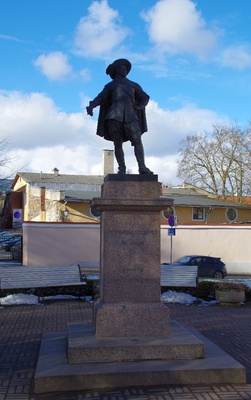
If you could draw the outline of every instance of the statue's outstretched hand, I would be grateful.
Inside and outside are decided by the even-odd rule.
[[[87,115],[93,116],[93,108],[91,106],[88,106],[86,107]]]

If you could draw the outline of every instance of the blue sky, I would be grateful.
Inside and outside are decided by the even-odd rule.
[[[106,67],[117,58],[128,58],[132,64],[132,69],[128,77],[142,86],[151,99],[147,107],[148,131],[143,137],[147,165],[159,176],[159,180],[166,184],[180,183],[176,176],[179,143],[186,135],[212,129],[213,124],[228,124],[235,122],[246,127],[251,119],[251,0],[196,0],[129,0],[125,1],[111,0],[9,0],[0,2],[0,120],[1,138],[9,137],[12,148],[10,152],[18,156],[18,160],[7,167],[14,172],[21,169],[34,172],[51,172],[55,166],[63,173],[90,174],[102,174],[102,149],[113,149],[113,144],[95,136],[98,108],[92,118],[86,115],[85,107],[103,88],[110,79],[105,73]],[[138,173],[132,147],[127,143],[125,147],[127,166],[132,173]],[[1,176],[8,174],[7,170],[1,170]]]

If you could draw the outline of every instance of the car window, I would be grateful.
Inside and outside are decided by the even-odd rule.
[[[213,264],[214,262],[212,258],[208,257],[204,257],[203,260],[203,265],[209,266]]]
[[[199,265],[201,262],[201,257],[195,257],[197,258],[193,258],[190,262],[189,264],[192,265]]]
[[[183,256],[185,257],[182,257],[176,260],[174,263],[186,264],[187,263],[190,261],[191,257],[187,256]]]

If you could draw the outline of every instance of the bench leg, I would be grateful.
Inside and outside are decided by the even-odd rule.
[[[80,294],[79,298],[83,296],[84,298],[85,303],[87,301],[86,296],[88,283],[85,275],[83,275],[81,281],[82,279],[83,283],[80,287],[79,294]]]
[[[44,292],[42,288],[39,288],[38,291],[38,302],[42,304],[43,302],[44,304]]]

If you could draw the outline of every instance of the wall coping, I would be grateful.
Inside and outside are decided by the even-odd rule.
[[[82,222],[76,223],[71,223],[47,222],[25,222],[21,225],[24,227],[36,227],[34,226],[41,228],[81,228],[100,228],[100,224],[98,223],[86,223]]]

